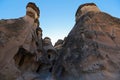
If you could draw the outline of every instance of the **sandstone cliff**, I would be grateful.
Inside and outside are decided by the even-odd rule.
[[[120,78],[120,44],[119,40],[120,28],[120,19],[113,17],[106,13],[100,11],[94,3],[87,3],[89,4],[84,4],[79,7],[76,13],[76,21],[75,25],[68,35],[65,41],[65,44],[61,47],[63,47],[59,54],[61,54],[60,55],[55,66],[54,67],[53,74],[57,76],[54,76],[60,80],[119,80]]]
[[[81,5],[78,9],[75,15],[76,21],[75,25],[68,35],[64,40],[58,40],[55,45],[55,46],[52,45],[51,40],[49,37],[44,37],[46,38],[42,39],[42,30],[39,26],[39,21],[38,19],[40,15],[40,13],[39,9],[34,3],[30,2],[26,7],[26,15],[23,17],[16,19],[0,20],[0,80],[119,80],[120,78],[120,36],[119,38],[120,30],[120,19],[113,17],[106,13],[100,11],[98,7],[93,3],[89,3]]]

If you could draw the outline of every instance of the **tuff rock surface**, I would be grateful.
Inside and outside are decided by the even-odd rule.
[[[76,22],[73,28],[68,35],[64,40],[59,39],[55,44],[54,46],[52,45],[51,40],[49,37],[44,37],[46,38],[42,39],[42,30],[39,26],[39,21],[38,19],[40,15],[40,13],[39,9],[34,3],[30,2],[26,7],[26,15],[23,17],[16,19],[0,20],[0,80],[119,80],[120,78],[120,36],[119,38],[120,32],[120,19],[113,17],[106,13],[100,11],[98,7],[93,3],[87,3],[80,6],[77,11],[75,17]]]

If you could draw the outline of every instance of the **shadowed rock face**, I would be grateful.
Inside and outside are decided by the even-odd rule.
[[[43,43],[44,55],[45,53],[49,62],[49,64],[53,65],[55,62],[57,56],[57,52],[55,48],[53,46],[51,42],[51,39],[49,37],[45,37]]]
[[[62,49],[63,43],[64,45],[64,40],[59,39],[55,44],[54,46],[57,51],[60,51],[58,50]]]
[[[120,36],[119,38],[120,30],[120,19],[113,17],[108,14],[101,12],[100,11],[94,3],[89,3],[81,5],[78,9],[75,16],[76,17],[76,21],[75,25],[68,35],[64,40],[58,40],[55,45],[55,46],[52,45],[51,40],[49,37],[44,37],[46,38],[42,39],[42,30],[39,26],[39,20],[38,20],[40,12],[38,7],[33,3],[29,2],[26,8],[26,16],[22,17],[23,18],[4,20],[0,20],[0,80],[119,80],[120,78]]]

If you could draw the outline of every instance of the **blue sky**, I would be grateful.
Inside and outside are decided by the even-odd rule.
[[[120,18],[120,0],[0,0],[0,19],[3,19],[16,18],[24,16],[26,11],[25,8],[28,2],[35,2],[40,9],[40,27],[42,28],[43,32],[43,39],[46,36],[50,37],[53,43],[55,43],[58,39],[62,39],[66,36],[67,36],[70,31],[73,27],[75,23],[75,14],[78,7],[82,4],[86,3],[93,2],[98,6],[101,11],[108,13],[113,16],[116,17]]]

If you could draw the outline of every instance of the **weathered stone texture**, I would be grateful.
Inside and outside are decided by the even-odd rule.
[[[50,37],[46,37],[42,40],[42,30],[39,26],[39,22],[38,18],[40,13],[39,9],[35,4],[30,2],[27,6],[26,9],[27,9],[26,16],[16,19],[0,20],[0,80],[119,80],[120,78],[120,23],[120,19],[113,17],[106,13],[100,11],[98,7],[93,3],[89,3],[81,5],[78,9],[75,16],[76,17],[76,21],[75,25],[68,35],[64,40],[59,39],[55,44],[53,47]]]

